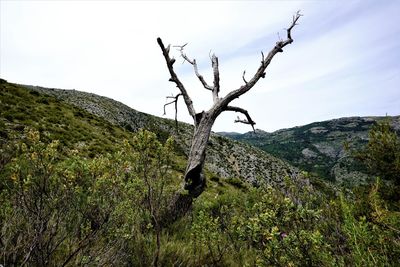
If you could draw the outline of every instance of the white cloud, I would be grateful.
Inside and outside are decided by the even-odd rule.
[[[345,8],[341,2],[261,1],[182,2],[90,1],[25,1],[21,2],[1,1],[0,50],[0,76],[14,82],[61,88],[73,88],[111,97],[141,111],[161,115],[166,95],[177,91],[174,85],[168,82],[168,73],[156,40],[157,35],[162,37],[165,43],[179,44],[189,42],[186,53],[197,58],[204,76],[211,77],[208,55],[211,48],[220,58],[223,93],[242,84],[241,75],[245,68],[249,77],[259,64],[261,48],[267,52],[277,39],[276,31],[281,31],[290,22],[291,16],[297,9],[302,9],[305,15],[294,31],[295,42],[272,61],[266,78],[250,92],[236,102],[249,110],[258,127],[269,130],[310,122],[315,119],[369,113],[373,115],[386,107],[392,112],[400,112],[392,102],[381,97],[378,104],[365,109],[363,103],[347,100],[354,98],[363,91],[353,89],[348,95],[342,89],[377,85],[378,81],[388,86],[387,91],[391,98],[399,98],[399,93],[394,88],[399,79],[393,78],[391,82],[385,80],[389,74],[368,71],[365,65],[394,68],[391,73],[398,74],[399,65],[384,61],[388,52],[398,51],[399,40],[387,30],[396,31],[399,6],[396,2],[389,2],[371,10],[364,8],[362,12],[356,13],[364,2],[351,1]],[[190,66],[175,64],[194,100],[197,111],[210,106],[211,97],[195,78]],[[214,130],[228,130],[247,131],[246,125],[232,125],[235,114],[221,116]],[[191,121],[182,102],[178,118]],[[347,104],[336,109],[329,104],[334,102]],[[376,92],[370,88],[362,92],[376,96]],[[354,78],[343,79],[346,73]],[[173,117],[173,110],[169,110],[168,117]],[[373,101],[370,96],[358,96]],[[321,103],[312,109],[314,102]],[[323,21],[332,21],[327,26]],[[330,28],[321,30],[322,25]]]

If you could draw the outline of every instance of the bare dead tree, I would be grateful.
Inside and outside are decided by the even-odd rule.
[[[212,127],[216,119],[222,112],[229,111],[239,112],[245,115],[246,119],[242,119],[238,118],[235,122],[249,124],[254,128],[255,123],[251,118],[247,110],[229,105],[232,101],[249,91],[261,78],[265,78],[266,70],[273,58],[278,53],[283,52],[283,48],[293,42],[291,32],[299,19],[302,16],[299,11],[293,16],[292,22],[286,31],[287,35],[285,40],[280,39],[265,57],[263,52],[261,52],[262,57],[261,63],[256,72],[250,80],[246,80],[244,71],[242,77],[244,84],[237,89],[233,90],[223,97],[219,97],[220,87],[220,81],[218,57],[213,54],[210,58],[213,71],[213,84],[208,84],[199,72],[196,60],[188,57],[184,52],[184,48],[187,44],[180,46],[176,46],[180,52],[183,59],[193,66],[195,74],[205,89],[211,91],[213,99],[213,105],[209,110],[198,113],[196,112],[188,92],[176,73],[173,66],[176,60],[169,55],[171,45],[165,47],[160,37],[156,39],[162,51],[170,76],[169,81],[175,83],[181,93],[171,97],[174,100],[168,103],[163,107],[165,113],[165,106],[173,103],[177,113],[176,105],[180,96],[182,96],[188,111],[194,122],[194,132],[188,157],[187,167],[185,172],[184,181],[184,188],[188,191],[188,195],[182,195],[178,197],[173,205],[176,214],[169,214],[173,217],[179,216],[178,213],[185,213],[190,206],[192,199],[197,197],[204,191],[205,185],[205,179],[203,171],[205,160],[207,143],[209,139]]]

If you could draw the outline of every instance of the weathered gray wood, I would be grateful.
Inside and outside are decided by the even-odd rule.
[[[239,119],[239,117],[234,121],[237,122],[238,122],[251,125],[253,129],[254,133],[255,131],[254,125],[256,124],[252,119],[249,114],[247,110],[237,107],[231,106],[227,106],[225,110],[226,111],[232,111],[241,113],[245,115],[246,116],[246,120],[243,120]]]
[[[171,59],[169,56],[169,45],[166,49],[161,39],[162,38],[157,38],[157,41],[162,50],[169,71],[171,76],[170,81],[175,83],[181,92],[188,110],[189,114],[194,118],[196,113],[194,107],[193,108],[193,103],[181,81],[179,79],[173,68],[173,64],[177,61],[173,58]]]
[[[178,47],[184,60],[193,65],[195,74],[202,84],[204,88],[212,91],[213,101],[213,106],[207,111],[196,113],[191,98],[172,67],[176,59],[169,57],[169,45],[166,49],[160,37],[157,40],[167,64],[168,69],[171,76],[170,81],[175,83],[180,92],[175,98],[175,100],[166,104],[177,103],[179,95],[182,95],[188,110],[194,121],[194,132],[188,157],[187,167],[185,172],[184,181],[185,181],[184,188],[189,192],[187,196],[177,196],[170,214],[170,218],[178,218],[179,214],[183,214],[191,207],[192,199],[199,196],[204,190],[206,183],[203,171],[206,153],[207,144],[209,140],[212,127],[217,117],[224,111],[229,111],[240,112],[246,116],[246,120],[242,120],[238,118],[235,122],[240,122],[250,124],[254,128],[255,123],[251,118],[247,111],[238,107],[228,106],[232,101],[249,91],[261,78],[265,78],[267,68],[276,54],[282,52],[285,46],[292,43],[291,31],[299,19],[301,15],[298,11],[294,16],[291,24],[287,31],[287,36],[286,40],[279,40],[265,58],[262,51],[262,55],[261,64],[251,79],[246,81],[244,72],[242,78],[245,83],[237,89],[232,91],[222,98],[219,97],[220,87],[219,66],[217,57],[213,54],[211,58],[214,79],[213,86],[209,85],[200,74],[195,59],[191,60],[183,53],[183,49],[187,44]]]

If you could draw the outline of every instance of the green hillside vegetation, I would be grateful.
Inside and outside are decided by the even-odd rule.
[[[140,129],[146,129],[155,133],[163,140],[166,140],[169,136],[173,136],[176,143],[175,149],[181,154],[186,156],[189,151],[190,143],[194,130],[193,126],[185,123],[178,123],[178,128],[175,121],[154,116],[137,111],[119,102],[109,98],[75,90],[68,90],[45,88],[36,86],[18,85],[20,89],[26,89],[37,92],[43,95],[52,96],[67,103],[84,110],[113,124],[134,132]],[[281,183],[284,176],[289,176],[294,179],[302,179],[299,170],[279,159],[261,150],[249,145],[226,138],[216,134],[212,134],[208,144],[206,160],[206,169],[211,172],[223,178],[237,178],[253,184],[257,184],[261,181],[268,180],[269,183]]]
[[[369,138],[368,133],[372,126],[386,118],[393,129],[400,135],[400,116],[393,117],[352,117],[312,123],[307,125],[281,130],[271,133],[260,131],[243,134],[227,134],[225,136],[251,144],[277,157],[284,159],[303,170],[314,173],[327,180],[348,186],[370,183],[375,177],[368,176],[367,169],[356,161],[354,159],[348,151],[357,150],[367,144]]]
[[[371,174],[379,176],[386,180],[394,181],[395,184],[400,185],[400,139],[395,131],[391,127],[389,119],[387,119],[374,125],[369,132],[369,140],[367,145],[358,151],[353,151],[353,157],[362,162]]]
[[[2,145],[7,143],[7,141],[21,138],[24,128],[28,127],[37,129],[41,134],[44,141],[59,140],[63,146],[71,148],[79,148],[81,152],[88,156],[93,157],[98,153],[111,152],[115,151],[114,145],[129,136],[127,132],[103,119],[78,108],[71,108],[71,106],[55,98],[37,92],[24,89],[17,85],[4,82],[1,83],[0,98],[1,101],[0,110],[1,117],[0,122],[0,141]]]
[[[398,188],[387,178],[384,183],[378,179],[373,184],[342,191],[317,178],[297,180],[289,175],[281,177],[281,183],[274,183],[262,178],[256,186],[236,177],[224,178],[208,170],[208,185],[206,190],[195,202],[192,209],[187,215],[171,224],[164,223],[166,207],[179,187],[184,165],[184,152],[173,138],[143,130],[132,132],[58,99],[12,84],[2,82],[0,91],[1,111],[1,146],[2,152],[0,180],[0,264],[6,266],[242,266],[400,266],[400,205],[387,188]]]

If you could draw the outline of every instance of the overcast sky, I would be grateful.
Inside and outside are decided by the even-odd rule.
[[[0,38],[0,77],[11,82],[91,92],[118,100],[139,111],[161,116],[166,95],[177,94],[177,88],[168,80],[169,76],[161,51],[156,42],[159,35],[166,44],[177,45],[187,43],[186,52],[189,57],[196,58],[202,74],[212,84],[212,75],[209,57],[210,51],[219,57],[222,96],[244,84],[241,77],[244,70],[249,79],[258,66],[261,58],[260,50],[268,53],[280,36],[285,37],[285,27],[289,26],[293,14],[299,9],[304,15],[292,32],[294,43],[286,47],[284,53],[277,54],[267,70],[267,75],[250,91],[232,104],[247,109],[255,122],[257,128],[269,131],[345,116],[390,115],[400,115],[400,1],[347,0],[337,1],[206,1],[202,2],[186,1],[141,2],[137,1],[1,1]],[[185,64],[179,59],[175,65],[176,69],[193,100],[197,112],[209,108],[212,103],[211,93],[203,88],[194,75],[190,64]],[[245,132],[252,129],[247,125],[232,123],[238,114],[224,113],[217,121],[213,130]],[[182,101],[178,115],[179,120],[192,122]],[[174,118],[174,108],[170,106],[165,117]],[[172,51],[178,59],[180,53]]]

